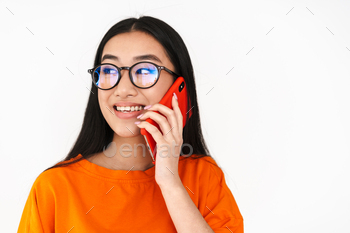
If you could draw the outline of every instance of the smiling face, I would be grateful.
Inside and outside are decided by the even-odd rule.
[[[139,111],[130,118],[124,118],[128,113],[116,113],[113,107],[115,103],[124,102],[129,102],[138,103],[144,106],[154,104],[159,102],[174,82],[174,76],[163,70],[160,73],[159,79],[155,85],[147,89],[142,89],[133,85],[130,79],[128,70],[121,70],[121,79],[117,86],[109,90],[104,90],[98,89],[98,99],[101,111],[108,124],[119,137],[131,137],[140,135],[140,128],[133,123],[139,120],[135,117],[148,110],[143,110]],[[108,56],[100,63],[111,63],[119,67],[125,66],[129,67],[138,62],[143,61],[148,61],[167,68],[174,71],[174,67],[167,56],[164,47],[153,37],[143,32],[135,31],[116,35],[107,42],[103,50],[101,58],[102,60],[106,54]],[[154,55],[148,56],[141,57],[144,55]]]

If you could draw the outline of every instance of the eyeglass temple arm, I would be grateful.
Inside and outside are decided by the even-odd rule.
[[[174,75],[178,77],[180,77],[180,75],[179,75],[174,72],[170,70],[165,67],[161,67],[161,68]]]

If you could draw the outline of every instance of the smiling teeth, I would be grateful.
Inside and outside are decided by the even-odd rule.
[[[117,111],[124,112],[128,112],[139,111],[143,109],[143,106],[121,106],[123,107],[118,106],[116,107]]]

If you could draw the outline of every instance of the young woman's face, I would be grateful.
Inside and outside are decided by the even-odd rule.
[[[140,128],[133,123],[138,120],[136,116],[148,110],[138,111],[138,114],[130,118],[118,117],[117,115],[121,114],[126,115],[127,113],[116,113],[113,107],[116,103],[123,102],[132,102],[145,106],[158,103],[162,98],[173,83],[175,77],[163,70],[160,73],[159,79],[155,85],[147,89],[142,89],[134,86],[130,80],[128,70],[121,70],[121,79],[117,86],[109,90],[104,90],[98,89],[98,99],[101,111],[108,124],[116,134],[122,137],[131,137],[140,135]],[[143,61],[148,61],[167,68],[174,71],[174,67],[168,58],[162,45],[155,39],[151,36],[145,33],[137,31],[132,32],[123,33],[113,37],[106,44],[102,53],[101,60],[105,54],[115,55],[119,59],[105,59],[100,62],[103,63],[111,63],[119,67],[125,66],[129,67],[138,62]],[[143,55],[155,55],[160,61],[149,59],[135,60],[134,58]]]

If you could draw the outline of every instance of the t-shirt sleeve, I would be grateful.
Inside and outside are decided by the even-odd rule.
[[[17,232],[20,233],[49,233],[54,232],[54,218],[53,197],[50,191],[50,185],[46,184],[45,186],[45,178],[44,180],[40,174],[32,186],[24,207]]]
[[[243,218],[240,212],[237,204],[234,197],[226,183],[224,174],[220,167],[210,164],[208,170],[210,170],[208,184],[209,185],[208,189],[206,206],[207,211],[205,212],[203,216],[207,223],[212,228],[215,233],[226,233],[230,232],[235,233],[244,233],[243,222]],[[210,159],[211,162],[217,164],[212,160]]]

